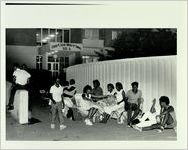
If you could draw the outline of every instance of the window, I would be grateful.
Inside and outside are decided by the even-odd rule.
[[[69,57],[65,57],[65,67],[68,67],[69,65]]]
[[[50,29],[50,32],[49,39],[50,37],[49,41],[51,42],[55,42],[56,36],[56,29]]]
[[[48,70],[51,70],[51,63],[48,63]]]
[[[62,34],[62,30],[61,29],[57,29],[56,35],[57,37],[57,42],[62,42],[63,40]]]
[[[37,70],[41,70],[42,68],[42,56],[36,56],[36,68]]]
[[[112,31],[112,40],[113,40],[117,39],[118,33],[117,31]]]
[[[70,30],[64,30],[64,42],[66,43],[70,43]]]
[[[85,29],[85,33],[84,37],[85,39],[89,39],[94,40],[99,39],[99,29]]]

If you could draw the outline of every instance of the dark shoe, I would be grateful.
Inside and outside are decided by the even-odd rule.
[[[8,110],[13,110],[14,108],[14,106],[8,106]]]

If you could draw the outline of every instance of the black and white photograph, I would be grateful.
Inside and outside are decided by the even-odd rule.
[[[39,23],[35,22],[34,15],[30,18],[35,24],[27,27],[27,21],[18,17],[18,21],[23,21],[23,26],[18,23],[12,24],[9,19],[4,19],[6,23],[3,24],[1,39],[1,51],[4,58],[1,64],[1,72],[4,86],[1,85],[1,92],[4,92],[1,104],[1,111],[3,111],[4,124],[4,142],[17,142],[25,148],[32,148],[30,147],[24,146],[24,142],[57,142],[63,144],[69,142],[69,147],[79,148],[70,143],[79,142],[88,142],[88,146],[84,148],[92,148],[89,142],[104,142],[102,148],[110,148],[110,143],[127,142],[120,147],[126,150],[126,143],[134,142],[131,148],[139,148],[134,147],[136,143],[149,142],[152,149],[161,148],[169,148],[174,144],[163,146],[158,143],[166,142],[173,143],[179,142],[180,138],[178,138],[179,132],[184,132],[183,122],[187,126],[187,120],[182,120],[187,116],[186,94],[182,93],[186,90],[187,85],[182,84],[182,88],[179,86],[183,81],[179,78],[183,70],[186,76],[186,64],[180,64],[181,60],[186,60],[186,56],[182,57],[180,56],[186,54],[185,43],[187,36],[181,31],[187,31],[182,24],[182,27],[173,25],[169,26],[150,26],[146,25],[137,26],[124,23],[120,26],[118,25],[124,13],[112,21],[107,14],[102,11],[101,5],[106,8],[115,12],[112,8],[119,8],[119,12],[125,11],[126,3],[122,6],[115,3],[98,4],[74,3],[69,4],[60,2],[56,3],[10,3],[6,2],[4,6],[4,13],[12,7],[16,10],[21,8],[21,13],[28,8],[30,13],[36,9],[35,14],[39,11],[37,7],[41,8],[41,15],[39,12]],[[104,22],[108,19],[115,24],[109,26],[97,24],[85,26],[83,22],[77,25],[67,25],[75,18],[85,16],[87,21],[87,16],[82,13],[88,12],[97,17],[101,11],[101,15],[105,16]],[[61,22],[53,23],[53,17],[49,15],[44,18],[44,10],[48,11],[52,7],[52,14],[56,13]],[[93,7],[98,8],[99,12],[92,14],[95,9],[87,10]],[[70,19],[66,18],[66,13],[71,11],[72,9],[74,13],[69,13]],[[152,146],[151,141],[160,145]],[[35,144],[34,148],[39,148],[41,144],[37,143],[38,147]],[[62,16],[57,14],[61,12],[66,12]],[[63,149],[66,147],[53,147],[52,148]],[[181,41],[179,35],[183,35]],[[182,80],[187,79],[183,75]],[[143,6],[138,4],[138,8]],[[169,5],[169,10],[173,9]],[[74,14],[78,10],[81,12]],[[47,24],[51,18],[51,23]],[[145,148],[144,144],[140,147]],[[79,10],[82,7],[84,11]],[[67,23],[61,20],[65,19]],[[184,20],[183,16],[180,21]]]

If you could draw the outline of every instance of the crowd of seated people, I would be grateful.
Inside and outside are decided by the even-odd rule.
[[[168,104],[170,103],[169,98],[164,96],[159,99],[159,103],[161,107],[160,115],[156,113],[155,108],[156,99],[153,100],[152,106],[149,112],[142,112],[143,104],[144,100],[142,96],[142,92],[138,88],[139,83],[135,82],[131,83],[132,88],[125,93],[123,86],[121,82],[116,82],[115,86],[111,83],[107,84],[107,94],[103,95],[103,90],[100,86],[100,82],[97,80],[93,80],[93,88],[89,85],[84,86],[82,93],[77,93],[75,84],[75,80],[71,79],[64,87],[62,97],[63,104],[62,111],[64,116],[73,120],[76,120],[73,113],[72,109],[76,109],[82,116],[82,118],[86,125],[92,126],[94,123],[98,122],[103,123],[107,123],[109,119],[115,115],[118,123],[122,123],[121,117],[126,116],[127,127],[132,127],[137,130],[142,131],[155,129],[159,129],[161,131],[167,128],[174,128],[176,125],[176,121],[174,113],[174,108]]]

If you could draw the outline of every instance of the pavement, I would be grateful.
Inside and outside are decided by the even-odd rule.
[[[170,129],[165,131],[159,134],[156,130],[140,132],[132,128],[127,127],[126,124],[117,124],[117,121],[113,119],[110,119],[107,124],[100,123],[96,123],[92,126],[86,126],[84,121],[73,121],[65,118],[64,124],[68,127],[61,131],[59,130],[58,119],[56,119],[56,128],[51,130],[50,125],[50,112],[49,108],[40,105],[36,105],[33,107],[32,116],[35,118],[40,120],[41,122],[35,124],[29,125],[21,125],[12,118],[9,112],[6,113],[6,140],[15,141],[146,141],[172,141],[177,140],[177,136],[174,130]]]

